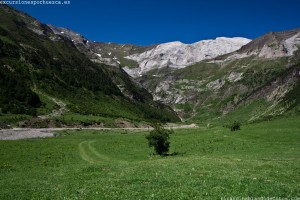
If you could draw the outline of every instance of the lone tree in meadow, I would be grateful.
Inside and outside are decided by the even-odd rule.
[[[163,127],[159,125],[155,125],[154,128],[155,129],[151,131],[149,135],[145,136],[148,141],[149,147],[154,147],[155,152],[159,155],[165,155],[168,153],[170,144],[169,140],[170,136],[173,132],[173,130],[164,129]]]

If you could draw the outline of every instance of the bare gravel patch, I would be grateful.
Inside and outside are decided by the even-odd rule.
[[[34,138],[40,138],[53,137],[54,135],[54,133],[49,131],[34,129],[22,130],[7,129],[3,130],[0,130],[0,140],[16,140]]]
[[[18,140],[22,139],[39,138],[54,137],[56,131],[69,130],[129,130],[133,131],[135,130],[144,131],[148,131],[153,129],[152,127],[148,126],[142,126],[144,127],[136,128],[106,128],[100,127],[80,128],[76,128],[72,127],[68,128],[43,128],[39,129],[29,128],[24,128],[4,129],[0,129],[0,140]],[[186,129],[197,128],[199,127],[195,124],[187,125],[178,125],[175,124],[167,126],[164,128],[179,129]]]

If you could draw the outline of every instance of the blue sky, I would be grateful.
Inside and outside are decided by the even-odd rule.
[[[154,44],[172,41],[179,41],[187,43],[191,43],[205,39],[212,39],[220,36],[233,37],[237,36],[246,37],[252,39],[271,31],[281,31],[300,27],[300,0],[229,0],[225,1],[219,0],[113,0],[70,0],[72,5],[15,5],[14,7],[23,11],[38,19],[42,22],[68,28],[80,33],[91,40],[108,42],[127,43],[142,45]]]

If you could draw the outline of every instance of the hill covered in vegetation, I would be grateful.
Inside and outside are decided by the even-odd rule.
[[[151,95],[144,89],[133,81],[121,68],[92,62],[83,53],[79,52],[71,40],[65,37],[56,35],[48,26],[29,16],[4,5],[0,5],[0,17],[1,19],[0,28],[0,101],[1,115],[20,114],[35,116],[49,112],[56,106],[52,99],[59,99],[65,103],[70,113],[99,116],[106,118],[123,118],[135,120],[158,121],[177,121],[179,120],[175,113],[168,107],[160,103],[154,102]]]

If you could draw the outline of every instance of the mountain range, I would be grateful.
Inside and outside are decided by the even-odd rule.
[[[0,27],[0,86],[1,90],[0,105],[2,116],[13,114],[24,114],[28,116],[37,116],[49,113],[58,106],[53,99],[66,103],[66,115],[98,116],[96,121],[108,118],[115,120],[119,118],[136,121],[145,121],[178,122],[179,118],[183,121],[200,123],[221,122],[237,119],[245,123],[267,119],[287,114],[299,114],[300,92],[300,29],[267,34],[253,40],[240,37],[229,38],[219,37],[213,40],[205,40],[190,44],[184,44],[178,41],[148,46],[139,46],[131,44],[120,44],[91,41],[80,34],[68,29],[42,23],[28,15],[4,5],[0,5],[1,22]],[[61,116],[54,120],[65,123],[65,118]]]

